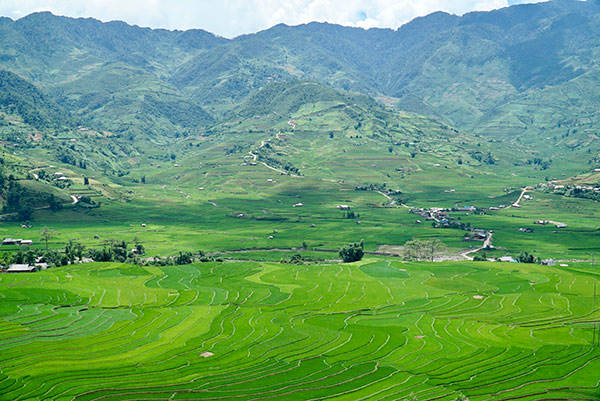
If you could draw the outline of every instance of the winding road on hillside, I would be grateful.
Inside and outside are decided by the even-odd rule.
[[[295,175],[276,168],[269,165],[264,162],[259,162],[259,163],[272,170],[281,174],[288,175],[296,177],[300,177],[297,175]],[[259,156],[251,151],[249,151],[249,154],[253,157],[253,161],[257,161]],[[266,141],[262,139],[259,149],[263,147],[266,143]]]
[[[53,168],[56,166],[50,165],[47,166],[39,167],[34,168],[29,170],[32,174],[36,180],[39,180],[39,175],[34,172],[48,168]]]
[[[461,256],[465,258],[467,260],[473,260],[473,257],[468,255],[475,253],[481,250],[489,248],[492,246],[492,242],[491,244],[493,233],[488,233],[488,234],[482,246],[481,247],[466,251],[466,252],[461,253]]]
[[[8,217],[13,217],[18,215],[18,212],[12,212],[10,213],[0,214],[0,220],[2,220]],[[75,196],[74,195],[70,195],[70,196],[72,200],[71,205],[76,205],[79,201],[79,199]],[[48,205],[44,206],[33,208],[33,210],[40,210],[49,209],[50,207],[51,206]]]
[[[525,194],[530,188],[528,187],[523,187],[522,190],[518,199],[510,205],[505,208],[506,209],[513,207],[516,205],[519,205],[515,207],[521,207],[520,206],[520,202]]]
[[[264,166],[272,170],[281,174],[299,178],[302,178],[303,176],[290,173],[290,172],[279,169],[269,165],[267,163],[260,161],[259,163]],[[251,151],[247,152],[253,157],[253,161],[258,162],[258,155]],[[317,179],[334,183],[339,183],[339,181],[334,180],[330,179],[315,177]],[[270,139],[268,140],[261,140],[261,143],[258,149],[263,148]],[[282,133],[278,132],[275,136],[277,139],[281,139],[279,135]]]

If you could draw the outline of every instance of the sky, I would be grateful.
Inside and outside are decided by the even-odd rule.
[[[55,14],[73,17],[93,17],[102,21],[121,20],[131,24],[153,28],[184,29],[199,28],[229,38],[266,29],[280,23],[296,25],[313,21],[336,23],[341,25],[365,28],[379,27],[395,29],[414,18],[440,10],[461,15],[470,11],[485,11],[519,3],[532,2],[537,0],[0,0],[0,15],[16,19],[37,11],[50,11]]]

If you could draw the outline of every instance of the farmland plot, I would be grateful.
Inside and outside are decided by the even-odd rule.
[[[597,275],[588,264],[563,268],[520,264],[457,262],[433,263],[403,263],[373,259],[351,264],[288,265],[275,263],[208,263],[163,268],[101,263],[58,268],[27,275],[2,275],[0,282],[0,398],[7,400],[45,399],[64,400],[129,400],[133,399],[178,400],[228,399],[365,399],[454,400],[464,395],[473,400],[600,399],[600,349],[593,323],[598,323],[600,302],[592,298]]]

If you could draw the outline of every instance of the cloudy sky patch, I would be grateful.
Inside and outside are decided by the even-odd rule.
[[[327,22],[363,28],[396,28],[416,17],[440,10],[456,14],[463,14],[473,10],[484,11],[505,7],[514,3],[535,2],[524,0],[337,0],[133,0],[1,0],[0,5],[0,15],[16,19],[36,11],[50,11],[54,14],[75,17],[93,17],[103,21],[122,20],[132,24],[156,28],[179,29],[200,28],[225,37],[232,37],[265,29],[280,23],[295,25],[314,21]]]

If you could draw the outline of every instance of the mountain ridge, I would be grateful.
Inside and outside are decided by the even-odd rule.
[[[397,29],[365,29],[315,22],[293,26],[280,24],[263,31],[230,39],[221,38],[202,30],[175,31],[137,27],[121,22],[104,22],[91,18],[58,17],[48,13],[36,13],[15,21],[5,18],[0,23],[0,68],[11,71],[31,82],[84,124],[147,143],[171,143],[177,137],[204,134],[229,117],[239,106],[251,102],[258,108],[275,107],[266,97],[258,105],[256,96],[270,85],[296,81],[316,82],[346,93],[356,92],[375,98],[385,98],[387,105],[435,118],[461,130],[514,143],[521,141],[550,154],[588,146],[600,150],[598,140],[588,141],[582,133],[596,131],[600,125],[600,117],[593,112],[595,99],[593,87],[600,89],[598,80],[592,79],[600,69],[597,57],[600,52],[600,2],[560,1],[512,6],[488,12],[474,12],[459,16],[438,12],[415,19]],[[573,105],[561,104],[561,96],[573,97],[582,81],[590,90]],[[579,143],[573,146],[560,139],[566,133]]]

